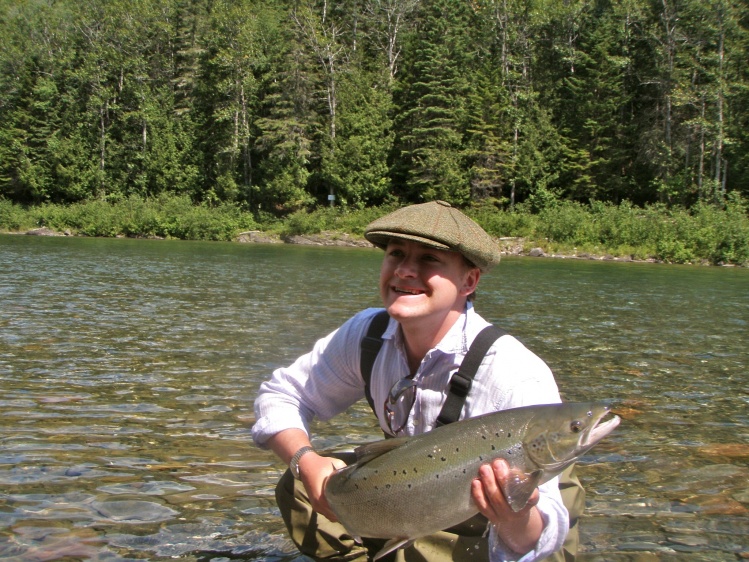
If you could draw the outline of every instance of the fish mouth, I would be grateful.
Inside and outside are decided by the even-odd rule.
[[[613,417],[605,421],[600,421],[611,411],[607,406],[604,411],[600,413],[595,421],[586,429],[581,433],[576,446],[571,455],[564,457],[557,456],[551,448],[551,443],[547,441],[548,456],[556,462],[545,465],[545,469],[550,470],[560,471],[575,462],[582,455],[594,446],[613,431],[619,424],[621,420],[619,416],[613,415]],[[588,415],[593,416],[592,410]]]
[[[608,435],[620,424],[621,420],[619,416],[613,415],[613,417],[605,421],[600,420],[611,411],[607,409],[601,416],[598,421],[589,428],[581,437],[579,444],[579,448],[583,451],[587,450],[591,448]]]

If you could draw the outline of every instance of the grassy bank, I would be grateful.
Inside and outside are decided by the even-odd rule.
[[[547,254],[589,255],[651,259],[673,263],[699,263],[749,265],[749,218],[746,201],[734,197],[723,210],[710,205],[699,205],[689,210],[662,206],[636,207],[626,203],[615,205],[595,202],[589,205],[554,200],[539,210],[521,205],[510,211],[501,211],[490,205],[474,207],[466,211],[493,236],[522,238],[523,249],[540,248]],[[164,197],[152,200],[133,197],[115,204],[93,201],[66,206],[50,205],[23,207],[0,199],[0,232],[22,232],[41,227],[77,235],[111,237],[117,236],[173,238],[195,240],[234,240],[240,232],[259,231],[275,236],[313,235],[331,231],[360,236],[368,222],[393,208],[379,208],[351,211],[323,207],[311,212],[301,211],[282,219],[263,214],[252,214],[230,204],[216,206],[194,205],[185,197]]]

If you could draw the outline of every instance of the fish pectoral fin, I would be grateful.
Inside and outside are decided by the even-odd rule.
[[[358,464],[362,465],[383,454],[395,449],[409,439],[409,437],[399,437],[397,438],[387,439],[370,443],[357,447],[354,452],[355,452]]]
[[[543,474],[543,470],[538,470],[528,474],[519,472],[512,475],[503,488],[503,492],[508,503],[515,512],[522,510],[525,506],[536,488],[537,488]]]
[[[412,545],[415,541],[415,539],[403,538],[392,538],[374,555],[373,562],[383,557],[392,552],[401,548],[406,548]]]

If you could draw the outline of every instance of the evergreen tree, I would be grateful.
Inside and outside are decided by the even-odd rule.
[[[615,5],[600,4],[586,15],[580,27],[575,72],[570,72],[562,81],[559,118],[560,130],[567,138],[565,155],[560,176],[567,194],[579,201],[641,199],[633,182],[634,108],[634,87],[631,28],[637,25],[637,12],[628,2]]]
[[[749,7],[738,0],[474,0],[465,3],[440,0],[160,0],[0,1],[0,196],[22,203],[116,200],[135,193],[148,198],[165,192],[188,193],[195,201],[236,202],[279,214],[327,202],[331,190],[342,205],[360,207],[388,200],[419,201],[441,198],[463,205],[486,197],[504,203],[551,201],[559,197],[581,200],[727,204],[735,191],[749,196],[749,72],[747,66]]]
[[[539,105],[539,96],[534,83],[534,57],[532,41],[543,21],[538,18],[532,0],[486,0],[477,5],[475,28],[483,30],[475,44],[483,64],[474,73],[478,80],[471,86],[471,123],[469,130],[473,199],[491,196],[513,205],[520,199],[525,199],[536,190],[549,188],[558,177],[555,167],[559,151],[559,138],[550,121],[550,114]]]
[[[250,199],[253,164],[251,158],[251,127],[257,103],[258,85],[255,74],[257,68],[264,64],[264,56],[260,40],[260,21],[255,6],[247,2],[221,4],[213,13],[208,33],[204,40],[204,51],[201,57],[198,81],[195,89],[197,117],[200,133],[199,144],[204,157],[202,174],[205,182],[201,199],[208,201],[241,201]]]
[[[310,76],[311,63],[303,45],[299,43],[293,29],[279,24],[276,28],[269,23],[265,26],[264,55],[265,64],[259,70],[260,85],[257,116],[253,123],[253,154],[258,163],[254,166],[252,193],[250,201],[252,208],[275,213],[287,213],[310,206],[315,201],[308,190],[310,175],[313,138],[318,127],[318,120],[314,110],[315,104],[315,82]]]
[[[400,194],[410,201],[423,201],[443,199],[456,204],[464,204],[470,200],[470,185],[463,158],[463,128],[465,121],[465,102],[468,84],[465,77],[470,71],[471,58],[467,49],[467,32],[468,14],[466,5],[445,0],[426,0],[420,7],[416,28],[409,38],[409,53],[404,62],[404,75],[396,90],[396,147],[398,151],[396,166],[397,181],[402,184]]]
[[[321,173],[333,188],[339,205],[361,208],[382,203],[388,196],[390,189],[389,167],[387,160],[392,148],[393,141],[392,126],[389,116],[391,109],[392,99],[386,87],[373,88],[371,83],[372,77],[368,73],[351,73],[345,76],[340,83],[339,94],[338,130],[328,157],[323,159]]]

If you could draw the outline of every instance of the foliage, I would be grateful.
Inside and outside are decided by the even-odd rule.
[[[164,196],[150,201],[134,195],[115,203],[98,200],[67,205],[46,204],[25,208],[0,199],[0,230],[13,232],[43,226],[60,232],[67,231],[77,235],[108,237],[122,236],[137,237],[159,237],[198,240],[233,240],[239,232],[258,228],[251,215],[232,204],[222,204],[216,207],[205,205],[194,205],[186,196]]]
[[[358,209],[392,200],[412,202],[441,198],[463,205],[494,197],[515,204],[550,192],[567,201],[649,204],[659,202],[690,207],[700,201],[723,204],[731,191],[747,195],[749,160],[747,74],[743,63],[747,40],[747,6],[731,0],[650,3],[642,0],[617,3],[478,0],[467,4],[438,0],[354,1],[334,6],[314,0],[291,3],[274,0],[246,0],[208,5],[202,0],[145,0],[139,3],[2,0],[4,45],[0,53],[0,194],[15,202],[33,204],[187,193],[194,201],[238,203],[279,216],[326,203],[330,193],[341,207]]]
[[[298,233],[335,229],[359,233],[363,227],[357,219],[386,207],[441,198],[471,210],[495,236],[505,232],[553,245],[647,255],[674,261],[746,262],[746,199],[749,195],[749,80],[745,61],[749,36],[749,6],[736,0],[628,1],[474,0],[349,0],[345,2],[265,0],[144,0],[134,3],[121,0],[0,0],[0,193],[3,221],[10,230],[44,222],[89,235],[163,236],[229,240],[235,231],[256,225]],[[10,203],[31,206],[26,214]]]
[[[627,202],[617,205],[596,201],[589,205],[562,201],[537,213],[526,204],[503,210],[487,202],[465,211],[495,238],[514,238],[545,249],[573,255],[587,253],[630,257],[636,259],[652,259],[673,263],[697,263],[749,265],[749,219],[746,199],[732,194],[725,209],[702,203],[691,210],[657,204],[640,208]],[[396,209],[394,204],[348,211],[340,207],[320,207],[312,211],[300,210],[281,220],[268,213],[253,215],[232,204],[195,205],[186,196],[163,196],[154,200],[132,196],[117,202],[92,201],[66,205],[48,204],[25,207],[0,198],[0,231],[16,232],[44,226],[54,230],[89,236],[163,237],[198,240],[232,240],[243,231],[259,229],[285,236],[318,234],[328,232],[362,236],[365,228],[371,221]]]
[[[378,217],[395,210],[395,206],[383,206],[379,207],[369,207],[361,210],[349,211],[336,207],[321,207],[312,212],[304,210],[298,211],[286,217],[279,230],[281,234],[290,236],[295,235],[316,234],[326,231],[335,231],[362,236],[367,225]]]

